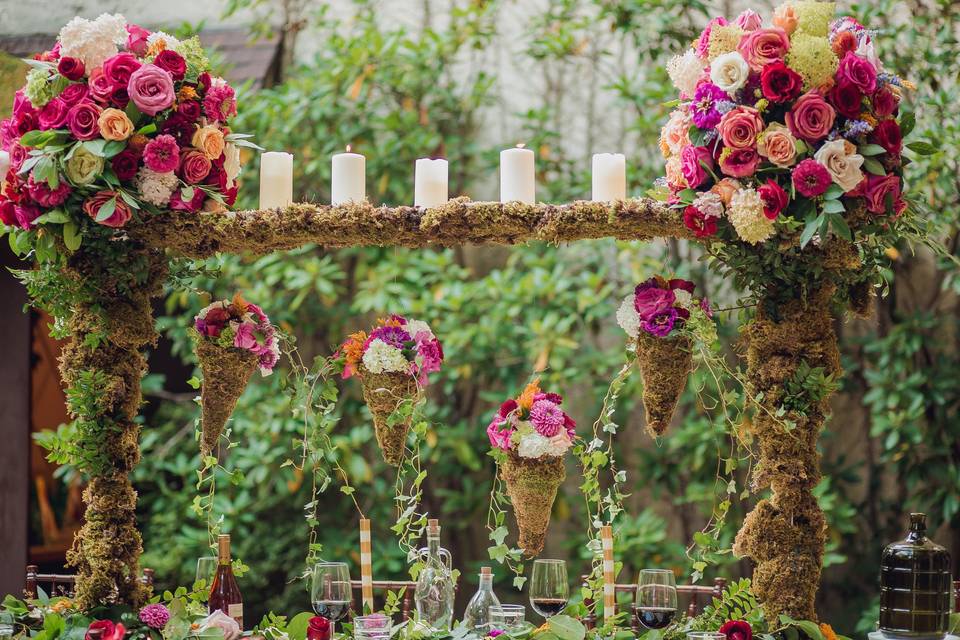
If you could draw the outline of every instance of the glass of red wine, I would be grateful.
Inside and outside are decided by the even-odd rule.
[[[334,625],[348,613],[351,602],[351,583],[347,564],[342,562],[323,562],[315,565],[312,572],[310,589],[312,608],[316,614],[328,619]]]
[[[541,616],[547,619],[562,612],[565,608],[569,597],[569,589],[565,561],[556,559],[539,559],[534,561],[530,581],[530,601],[533,609]]]
[[[677,608],[677,593],[674,574],[671,570],[655,569],[642,569],[640,575],[637,587],[635,609],[634,613],[639,623],[647,629],[662,629],[670,625],[676,616]]]

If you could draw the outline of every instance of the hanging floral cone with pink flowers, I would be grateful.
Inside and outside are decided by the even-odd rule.
[[[693,367],[693,325],[711,321],[712,312],[706,299],[698,300],[693,297],[694,283],[679,279],[669,280],[656,276],[637,286],[633,294],[624,299],[617,313],[618,322],[636,344],[636,361],[643,379],[643,401],[648,432],[654,437],[660,437],[665,432],[670,423]]]
[[[232,301],[219,301],[203,309],[196,317],[192,333],[203,378],[201,394],[201,455],[206,457],[214,451],[227,422],[255,370],[259,367],[263,376],[269,375],[279,358],[279,348],[274,328],[260,308],[243,300],[238,294]]]
[[[519,533],[518,544],[527,558],[535,557],[543,550],[553,505],[559,488],[566,476],[563,456],[576,438],[575,423],[560,407],[563,398],[557,394],[540,392],[539,380],[534,380],[526,388],[519,398],[504,402],[487,429],[491,445],[505,454],[500,460],[500,472],[512,504]]]
[[[361,381],[364,399],[372,415],[376,438],[386,463],[395,466],[400,465],[404,459],[407,437],[413,418],[413,408],[419,401],[428,382],[428,373],[439,371],[443,358],[442,346],[427,324],[418,320],[409,320],[397,314],[380,320],[369,335],[362,331],[353,334],[341,345],[338,355],[345,379],[357,374]]]

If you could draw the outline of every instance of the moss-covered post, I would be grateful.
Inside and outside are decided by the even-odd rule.
[[[142,552],[142,540],[136,525],[136,493],[128,476],[139,461],[139,426],[135,421],[141,402],[141,379],[147,367],[143,349],[157,340],[150,300],[161,293],[168,262],[162,250],[150,249],[131,243],[121,255],[111,250],[109,257],[94,249],[82,249],[70,257],[66,274],[78,282],[95,283],[96,299],[75,309],[69,321],[72,339],[60,358],[61,375],[68,388],[68,407],[80,433],[76,456],[91,479],[83,495],[86,505],[85,521],[67,558],[77,569],[76,604],[83,609],[113,603],[142,604],[149,594],[140,579],[139,558]]]
[[[759,458],[752,477],[753,491],[772,489],[770,499],[761,500],[747,517],[736,539],[734,550],[738,556],[751,558],[756,564],[753,576],[753,587],[770,620],[776,620],[781,613],[797,619],[816,620],[814,603],[819,584],[826,534],[824,515],[812,491],[821,478],[816,442],[829,412],[827,397],[809,407],[804,415],[792,413],[786,417],[796,425],[787,430],[782,419],[773,418],[782,403],[785,382],[793,377],[799,365],[805,361],[812,367],[823,367],[825,374],[840,375],[839,353],[830,310],[833,286],[825,286],[804,301],[796,300],[784,305],[760,304],[756,319],[744,328],[747,341],[747,375],[751,394],[761,394],[761,403],[765,409],[754,418],[752,430],[759,449]]]

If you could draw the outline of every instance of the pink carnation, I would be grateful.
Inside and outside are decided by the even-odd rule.
[[[232,87],[224,82],[220,84],[211,86],[204,99],[203,103],[205,115],[212,120],[220,122],[224,122],[236,114],[236,104],[235,93]]]
[[[490,442],[493,447],[506,451],[510,451],[511,445],[510,440],[514,430],[498,412],[487,428],[487,434]]]
[[[158,173],[167,173],[177,169],[180,161],[180,150],[173,136],[166,134],[161,134],[146,144],[144,149],[143,160],[148,169]]]

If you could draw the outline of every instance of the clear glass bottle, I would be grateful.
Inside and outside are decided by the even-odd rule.
[[[427,547],[419,552],[424,565],[419,574],[415,594],[418,623],[437,631],[449,631],[452,623],[454,604],[454,582],[452,570],[452,559],[449,551],[440,547],[440,527],[437,520],[432,519],[428,521],[427,536]]]
[[[468,603],[465,610],[463,620],[463,626],[476,632],[482,636],[490,629],[489,607],[501,605],[493,590],[493,574],[490,567],[482,567],[479,576],[479,588]]]

